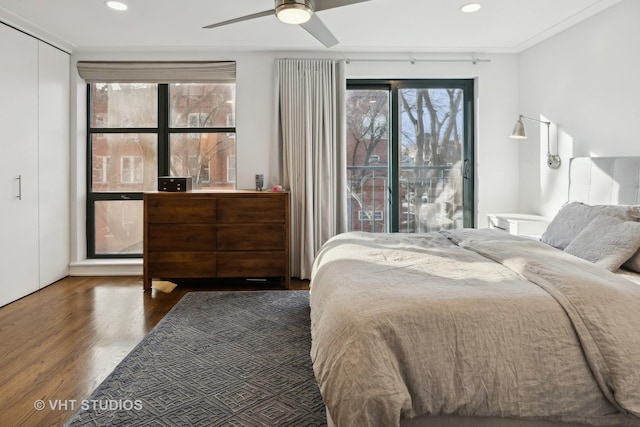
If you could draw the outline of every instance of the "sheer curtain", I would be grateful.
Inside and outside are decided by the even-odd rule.
[[[282,147],[283,185],[291,191],[291,276],[309,279],[313,261],[319,248],[331,237],[346,230],[346,124],[345,112],[346,82],[343,63],[330,60],[298,60],[282,59],[277,61],[279,97],[279,125]]]

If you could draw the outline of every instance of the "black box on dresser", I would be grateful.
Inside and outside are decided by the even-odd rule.
[[[158,177],[158,191],[175,192],[188,192],[192,190],[193,181],[192,177],[176,177],[164,176],[162,177]]]

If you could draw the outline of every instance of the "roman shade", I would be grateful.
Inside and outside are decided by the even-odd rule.
[[[89,61],[78,61],[77,68],[80,76],[88,83],[235,83],[236,77],[236,61],[192,62],[155,62],[107,61],[103,62]]]

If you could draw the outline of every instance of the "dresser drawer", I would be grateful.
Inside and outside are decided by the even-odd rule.
[[[286,232],[284,224],[239,224],[237,225],[218,225],[217,234],[218,250],[225,251],[242,251],[247,250],[251,251],[272,250],[285,250],[286,241]]]
[[[216,247],[216,226],[213,224],[178,224],[156,223],[148,223],[147,250],[151,252],[166,251],[172,251],[176,252],[187,251],[215,251]]]
[[[201,223],[216,224],[216,198],[206,197],[199,198],[195,197],[186,198],[181,194],[170,194],[154,195],[146,196],[146,219],[148,223],[180,223],[197,224]]]
[[[217,252],[218,260],[217,271],[219,277],[268,277],[283,276],[286,270],[285,261],[285,252]],[[286,259],[287,264],[290,261]]]
[[[284,223],[285,213],[285,203],[279,193],[266,196],[256,195],[252,197],[236,198],[219,198],[218,203],[217,212],[218,216],[217,221],[221,223],[229,224],[234,223]]]
[[[153,272],[153,277],[176,278],[182,277],[184,278],[215,277],[217,270],[217,256],[215,252],[148,252],[145,260],[148,264],[149,271]]]

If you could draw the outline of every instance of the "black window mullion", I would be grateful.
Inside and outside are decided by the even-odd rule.
[[[156,133],[158,129],[154,128],[91,128],[89,132],[91,134],[102,133],[106,134],[113,133]]]
[[[389,166],[390,182],[390,204],[389,208],[390,226],[390,232],[398,232],[400,228],[400,211],[397,206],[400,206],[400,152],[399,143],[400,139],[399,110],[399,93],[397,84],[392,84],[390,100],[391,104],[389,119],[391,121],[389,146],[390,154]]]
[[[91,120],[92,114],[91,105],[91,87],[88,83],[86,86],[86,121],[85,125],[87,130],[87,138],[86,145],[87,149],[86,158],[86,187],[87,191],[86,204],[86,217],[85,221],[86,239],[86,251],[89,258],[95,257],[95,212],[92,188],[92,177],[93,173],[92,166],[92,156],[93,150],[92,143]]]
[[[168,133],[228,133],[235,133],[235,128],[231,127],[192,127],[188,128],[180,127],[181,128],[175,127],[177,128],[168,128]]]
[[[158,176],[170,176],[169,133],[169,84],[159,84],[158,87]]]

